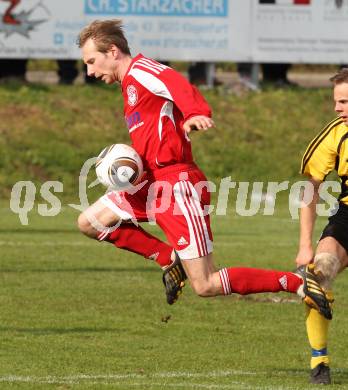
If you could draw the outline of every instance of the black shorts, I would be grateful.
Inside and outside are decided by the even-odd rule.
[[[319,241],[326,237],[332,237],[336,239],[345,249],[348,254],[348,206],[342,203],[339,203],[339,207],[337,213],[329,218],[329,222],[324,229],[320,238]]]

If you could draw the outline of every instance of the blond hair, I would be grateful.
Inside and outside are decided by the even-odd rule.
[[[97,50],[103,53],[109,51],[111,46],[114,45],[124,54],[131,55],[127,40],[124,33],[123,28],[122,21],[118,19],[113,19],[111,20],[96,20],[91,23],[82,30],[79,35],[77,41],[78,45],[81,49],[89,39],[93,39],[95,43]]]
[[[334,85],[336,85],[344,83],[348,83],[348,69],[347,67],[343,67],[332,77],[331,76],[330,80]]]

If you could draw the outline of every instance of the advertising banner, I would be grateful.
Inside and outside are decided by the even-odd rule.
[[[326,63],[348,63],[348,38],[345,32],[348,20],[348,0],[72,0],[0,0],[0,58],[80,58],[80,52],[76,45],[76,41],[79,31],[86,25],[96,19],[118,18],[123,20],[127,37],[133,54],[141,53],[160,60],[257,62]]]
[[[348,62],[348,37],[346,32],[348,20],[348,0],[253,0],[252,5],[252,11],[253,29],[251,46],[252,50],[252,57],[255,62],[281,62],[304,63],[326,63],[343,64]]]
[[[96,19],[104,19],[117,18],[123,20],[127,37],[133,53],[141,52],[145,55],[164,60],[229,60],[233,50],[231,26],[235,26],[236,22],[231,19],[231,2],[227,0],[78,0],[71,1],[65,0],[14,0],[0,2],[0,57],[25,58],[80,58],[80,52],[76,45],[76,39],[80,30],[87,24]],[[237,16],[236,12],[232,13]]]

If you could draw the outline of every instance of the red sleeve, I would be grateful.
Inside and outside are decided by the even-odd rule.
[[[165,84],[173,98],[172,100],[174,103],[182,113],[185,121],[191,117],[198,115],[203,115],[211,117],[212,113],[209,105],[196,87],[190,84],[186,78],[176,71],[171,68],[168,68],[157,76]]]
[[[191,85],[187,79],[178,72],[171,68],[161,64],[153,60],[143,57],[141,57],[135,61],[129,73],[129,75],[133,77],[147,89],[152,93],[172,101],[182,114],[185,121],[193,116],[200,115],[211,117],[211,110],[207,102],[195,86]]]

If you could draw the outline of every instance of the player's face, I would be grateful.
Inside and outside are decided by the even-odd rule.
[[[105,53],[103,53],[97,50],[95,43],[92,39],[89,39],[82,48],[82,53],[84,62],[87,66],[87,74],[90,76],[101,79],[107,84],[111,84],[117,82],[116,69],[116,65],[114,53],[112,49]]]
[[[334,86],[334,94],[335,110],[342,119],[347,126],[348,124],[348,83],[341,83]]]

